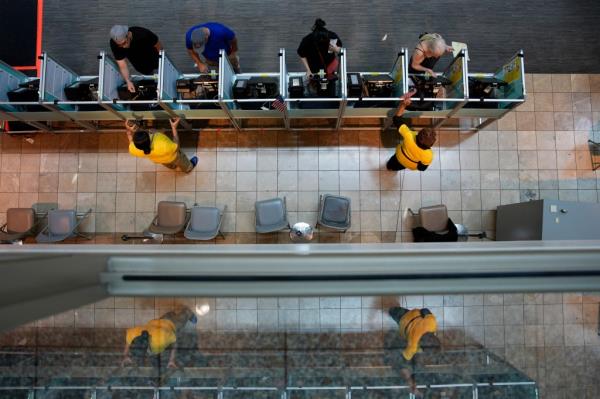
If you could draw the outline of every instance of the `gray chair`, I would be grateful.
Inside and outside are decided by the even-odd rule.
[[[430,206],[420,208],[418,213],[414,213],[410,207],[408,210],[412,216],[414,216],[418,218],[416,225],[422,227],[431,232],[439,234],[443,234],[448,232],[448,214],[447,207],[442,204],[438,205]]]
[[[256,233],[269,233],[291,228],[287,217],[286,202],[285,196],[283,199],[279,198],[276,198],[255,202]]]
[[[184,230],[189,218],[186,205],[184,202],[171,201],[159,201],[157,208],[157,213],[150,225],[143,233],[145,237],[153,237],[165,235],[174,235],[183,231]]]
[[[351,212],[350,199],[346,197],[327,194],[320,196],[317,224],[325,227],[344,232],[351,227]]]
[[[447,208],[444,204],[430,206],[420,208],[418,213],[414,213],[410,208],[408,210],[413,217],[417,217],[416,227],[422,227],[428,231],[440,235],[448,235],[452,236],[456,235],[458,241],[467,241],[469,237],[475,237],[481,239],[487,238],[486,232],[473,233],[469,233],[468,229],[462,224],[455,224],[449,218]],[[413,235],[415,230],[413,228]]]
[[[0,229],[0,243],[18,243],[28,236],[32,235],[40,219],[36,223],[36,216],[35,211],[31,208],[11,208],[7,210],[6,222]]]
[[[210,240],[214,238],[218,235],[224,236],[220,230],[222,223],[224,213],[228,207],[225,206],[222,212],[217,207],[204,207],[195,205],[191,209],[191,214],[183,235],[188,239],[193,240]]]
[[[50,243],[61,242],[68,238],[79,236],[87,239],[91,239],[91,237],[78,231],[80,224],[92,213],[92,208],[80,215],[77,214],[76,210],[58,210],[57,209],[48,211],[47,222],[43,229],[38,234],[35,240],[39,243]]]

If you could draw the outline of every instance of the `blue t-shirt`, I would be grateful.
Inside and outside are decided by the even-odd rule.
[[[187,49],[193,49],[193,44],[191,39],[192,33],[195,30],[205,27],[209,29],[210,33],[208,40],[204,47],[203,55],[206,59],[213,60],[218,60],[219,50],[224,49],[228,55],[231,51],[229,42],[235,38],[235,33],[226,26],[219,23],[211,22],[206,23],[194,26],[187,31],[186,36],[186,45]]]

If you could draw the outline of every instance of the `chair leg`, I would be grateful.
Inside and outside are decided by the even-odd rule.
[[[218,235],[222,237],[221,238],[225,240],[225,236],[224,233],[219,230]]]
[[[91,240],[92,239],[91,235],[89,235],[79,232],[75,232],[76,235],[80,237],[84,238],[88,240]]]
[[[473,237],[478,238],[482,240],[487,238],[487,234],[484,230],[483,232],[477,233],[468,234],[469,237]]]

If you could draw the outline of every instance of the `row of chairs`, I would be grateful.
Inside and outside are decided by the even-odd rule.
[[[21,243],[26,237],[36,235],[37,243],[51,243],[63,241],[69,238],[79,236],[90,240],[90,237],[80,232],[79,227],[92,211],[91,209],[82,214],[77,214],[76,210],[66,210],[52,209],[45,213],[37,213],[31,208],[12,208],[7,210],[7,221],[0,229],[0,243]],[[138,238],[162,239],[163,235],[175,235],[182,232],[188,240],[210,240],[219,235],[223,236],[221,228],[226,207],[222,210],[216,207],[199,206],[196,204],[189,210],[184,202],[170,201],[161,201],[158,205],[156,215],[147,229],[139,236],[124,235],[121,239]],[[255,202],[255,227],[257,233],[271,233],[291,228],[288,217],[285,197],[259,201]],[[320,196],[317,225],[344,232],[351,226],[351,218],[350,199],[346,197],[326,194]],[[40,231],[41,222],[45,222]]]
[[[34,209],[30,208],[11,208],[7,210],[6,223],[0,229],[0,243],[21,243],[26,238],[30,236],[36,235],[36,242],[41,243],[51,243],[60,242],[70,238],[79,236],[88,239],[92,238],[80,232],[79,227],[84,220],[92,213],[91,209],[82,214],[78,214],[76,210],[66,210],[52,209],[45,213],[36,213]],[[40,226],[44,226],[39,231]]]
[[[139,236],[124,235],[121,239],[126,240],[133,238],[146,238],[161,239],[165,235],[174,235],[182,232],[188,240],[210,240],[219,235],[223,236],[221,228],[226,207],[222,211],[216,207],[208,207],[195,205],[188,210],[184,202],[172,201],[161,201],[158,205],[156,215],[149,227]],[[255,229],[257,233],[272,233],[291,228],[288,218],[286,202],[286,197],[263,200],[255,202]],[[326,194],[320,197],[317,225],[340,231],[346,231],[351,225],[350,198]]]

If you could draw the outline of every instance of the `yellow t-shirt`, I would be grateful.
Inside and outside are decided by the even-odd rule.
[[[437,329],[437,324],[434,314],[428,314],[422,317],[420,309],[412,309],[400,318],[399,329],[399,333],[407,342],[407,346],[402,353],[403,357],[407,360],[411,360],[417,352],[419,348],[419,342],[422,336],[426,333],[435,333]]]
[[[178,145],[172,141],[169,137],[162,133],[158,132],[151,135],[151,152],[147,155],[141,150],[136,147],[132,141],[129,145],[129,153],[134,156],[147,158],[156,163],[163,164],[167,164],[172,162],[176,159],[178,151]]]
[[[417,132],[412,131],[404,124],[399,127],[399,132],[403,138],[403,142],[396,147],[396,156],[399,162],[408,169],[415,170],[417,169],[418,162],[420,162],[424,165],[430,165],[433,159],[433,153],[431,149],[423,149],[416,144],[416,138]]]
[[[126,342],[128,346],[135,338],[141,335],[144,330],[148,332],[150,337],[149,342],[150,349],[153,354],[158,354],[164,351],[167,347],[176,342],[175,326],[172,321],[165,319],[154,319],[156,320],[151,320],[144,326],[137,326],[126,330]]]

